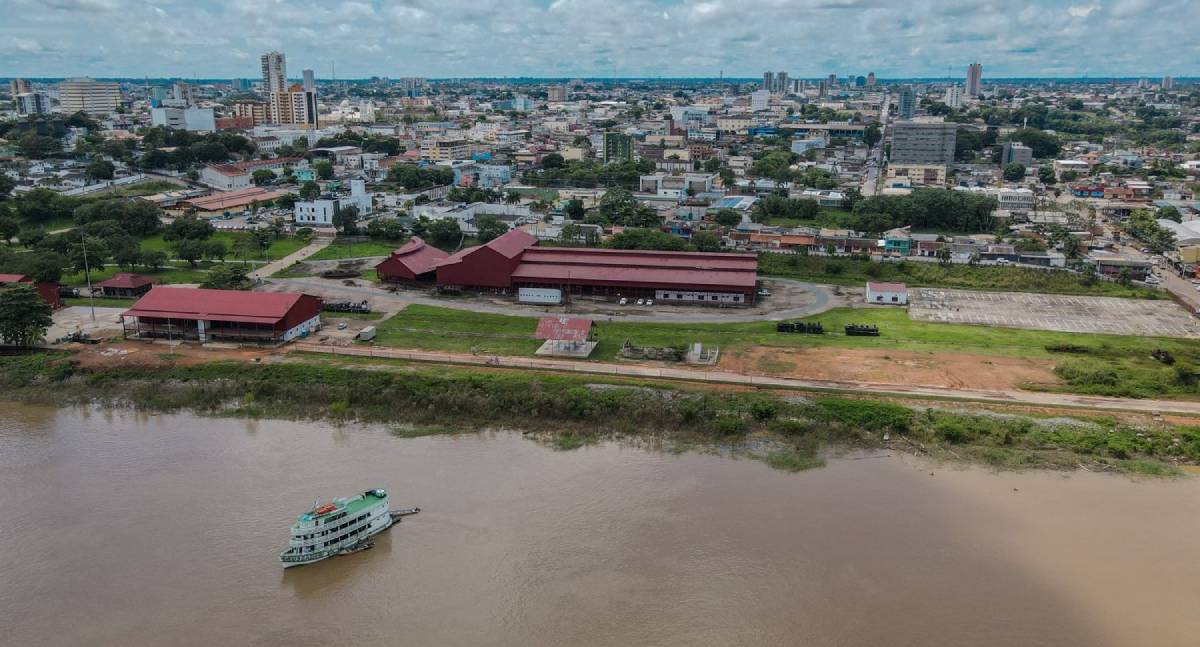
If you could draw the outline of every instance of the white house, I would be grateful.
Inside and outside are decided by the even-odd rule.
[[[906,285],[902,283],[885,283],[867,282],[866,287],[866,301],[871,304],[904,305],[908,303],[908,298]]]
[[[251,172],[232,164],[207,165],[200,173],[200,182],[206,185],[220,190],[231,191],[250,187],[252,183]]]
[[[294,219],[297,225],[312,226],[323,226],[328,227],[333,226],[333,218],[340,208],[339,199],[318,199],[310,201],[297,201],[294,205]]]

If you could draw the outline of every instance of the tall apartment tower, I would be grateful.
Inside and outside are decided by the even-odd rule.
[[[870,72],[867,76],[867,86],[873,88],[876,84],[876,77],[874,72]]]
[[[982,86],[982,65],[979,63],[971,63],[968,67],[966,79],[966,94],[970,97],[977,97],[981,94]]]
[[[267,101],[268,120],[273,123],[290,123],[291,101],[287,80],[286,61],[285,54],[275,51],[261,55],[261,67],[263,83],[263,93]]]
[[[1162,90],[1169,91],[1174,89],[1174,81],[1173,77],[1168,75],[1163,77],[1160,86]]]
[[[908,84],[900,88],[897,101],[899,118],[904,119],[911,119],[915,114],[917,102],[916,99],[916,93],[913,87]]]
[[[789,80],[787,71],[779,71],[776,76],[776,90],[782,94],[787,94],[790,89],[788,85]]]
[[[93,115],[106,114],[115,112],[120,103],[121,97],[119,84],[111,82],[99,82],[89,78],[75,78],[62,81],[58,85],[59,98],[61,111],[66,114],[73,114],[80,111]]]
[[[303,82],[302,86],[305,92],[315,92],[315,77],[313,69],[306,69],[302,71]]]
[[[771,72],[764,72],[763,75],[762,87],[761,89],[769,92],[774,89],[774,74]]]
[[[907,121],[898,121],[893,126],[890,160],[892,164],[948,165],[953,164],[958,124],[943,122],[928,123]]]
[[[33,93],[31,81],[24,79],[12,79],[10,82],[10,95],[15,98],[19,94]]]

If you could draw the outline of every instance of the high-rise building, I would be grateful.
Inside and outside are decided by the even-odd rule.
[[[50,102],[49,98],[46,94],[38,92],[27,92],[14,95],[14,99],[18,114],[23,116],[28,115],[50,113]]]
[[[982,65],[979,63],[971,63],[968,67],[966,79],[966,94],[970,97],[977,97],[981,94],[982,88]]]
[[[767,110],[769,106],[770,92],[766,90],[759,90],[751,93],[751,110],[755,112]]]
[[[963,104],[963,90],[962,86],[952,85],[948,87],[947,86],[944,97],[944,103],[948,106],[955,109],[961,108]]]
[[[62,112],[72,114],[82,111],[88,114],[100,115],[115,112],[120,103],[121,97],[119,84],[110,82],[98,82],[89,78],[74,78],[62,81],[58,85],[59,99]]]
[[[633,156],[633,140],[631,136],[616,132],[605,132],[603,140],[604,147],[603,154],[603,162],[607,163],[632,160]]]
[[[262,91],[267,100],[268,108],[268,120],[277,124],[291,123],[289,87],[287,82],[286,59],[285,54],[275,51],[261,55],[261,66],[263,85]]]
[[[831,90],[836,87],[837,83],[837,74],[833,73],[828,75],[827,82],[828,80],[827,86],[829,90]]]
[[[260,125],[268,122],[269,120],[267,103],[259,101],[251,101],[244,100],[234,102],[232,106],[233,117],[248,119],[252,125]]]
[[[21,94],[32,93],[33,90],[31,82],[25,79],[12,79],[9,84],[10,88],[10,95],[15,98],[17,96]]]
[[[245,79],[239,78],[232,80],[230,84],[232,91],[237,92],[243,92],[248,89],[248,85]]]
[[[776,74],[775,90],[782,94],[788,94],[790,90],[788,86],[788,73],[785,71],[781,71]]]
[[[1161,87],[1162,90],[1173,90],[1174,86],[1174,82],[1173,77],[1168,75],[1162,78]]]
[[[897,121],[892,128],[892,141],[890,161],[895,164],[949,165],[953,162],[958,124],[943,122],[929,122]]]
[[[552,85],[547,90],[547,97],[549,102],[565,102],[567,99],[567,90],[566,86],[560,85]]]
[[[303,82],[302,86],[305,91],[315,92],[315,77],[313,69],[306,69],[302,71]]]
[[[866,87],[866,77],[860,75],[854,78],[854,83],[855,87]]]
[[[769,92],[774,90],[774,74],[771,72],[764,72],[763,75],[762,87],[761,89]]]
[[[911,119],[915,114],[917,102],[914,88],[910,85],[905,85],[900,88],[897,100],[898,112],[900,119]]]
[[[867,76],[867,87],[874,87],[876,84],[876,77],[874,72],[870,72]]]

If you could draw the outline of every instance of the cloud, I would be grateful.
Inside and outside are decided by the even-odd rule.
[[[983,62],[986,76],[1089,75],[1200,75],[1200,48],[1189,28],[1200,23],[1200,0],[1019,0],[1002,5],[990,0],[729,0],[289,0],[0,0],[20,20],[0,21],[0,45],[6,74],[29,76],[198,76],[214,78],[256,78],[258,54],[275,48],[287,53],[289,69],[338,70],[338,77],[393,76],[714,76],[723,70],[726,76],[758,77],[762,70],[786,70],[795,77],[875,73],[883,78],[960,75],[971,60]]]

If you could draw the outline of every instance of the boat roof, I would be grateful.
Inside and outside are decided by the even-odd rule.
[[[330,514],[343,511],[348,515],[352,515],[380,502],[386,498],[386,493],[381,496],[375,494],[376,490],[369,490],[353,498],[339,498],[327,503],[320,503],[314,509],[299,516],[298,520],[304,522],[311,521]],[[327,506],[331,506],[333,508],[320,513],[316,512]]]

